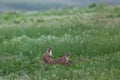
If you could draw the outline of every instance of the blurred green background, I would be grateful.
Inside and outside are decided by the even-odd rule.
[[[120,0],[0,0],[0,13],[11,11],[38,11],[38,10],[40,11],[47,10],[55,8],[59,9],[57,8],[67,8],[71,6],[77,7],[82,6],[86,7],[87,6],[93,3],[100,4],[100,3],[104,3],[108,5],[118,5],[120,4]]]

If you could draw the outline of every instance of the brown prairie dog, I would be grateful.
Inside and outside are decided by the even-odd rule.
[[[69,62],[70,52],[67,52],[63,57],[55,59],[51,59],[52,55],[52,48],[50,47],[49,46],[46,52],[46,54],[45,52],[42,58],[44,62],[44,63],[49,64],[59,64],[64,65],[69,64]]]
[[[45,52],[42,58],[43,60],[46,64],[50,63],[50,62],[52,55],[52,48],[50,47],[48,47],[46,53]]]
[[[70,53],[68,53],[70,52],[66,53],[64,57],[58,58],[54,61],[56,62],[54,63],[59,64],[65,65],[69,63],[69,61]]]

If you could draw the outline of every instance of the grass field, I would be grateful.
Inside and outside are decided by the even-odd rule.
[[[0,80],[119,80],[120,78],[120,7],[115,6],[113,7],[102,5],[97,6],[93,5],[89,6],[89,8],[83,8],[75,9],[73,8],[69,9],[57,10],[53,10],[45,12],[40,12],[28,14],[29,13],[20,13],[10,12],[0,15]],[[42,61],[42,56],[46,50],[49,45],[53,48],[53,56],[54,60],[55,58],[63,56],[66,52],[70,51],[71,53],[70,60],[74,60],[73,61],[77,59],[82,60],[86,60],[86,62],[82,61],[72,64],[68,66],[54,65],[45,65]]]

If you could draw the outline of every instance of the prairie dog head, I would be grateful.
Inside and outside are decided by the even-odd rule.
[[[69,60],[70,54],[70,52],[68,52],[65,54],[65,58],[68,60]]]
[[[52,56],[52,49],[53,48],[49,47],[48,46],[47,53],[49,53],[50,56]]]

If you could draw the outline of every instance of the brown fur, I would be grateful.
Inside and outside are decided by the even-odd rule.
[[[51,57],[53,56],[50,55],[50,51],[53,49],[49,47],[48,48],[46,52],[45,54],[44,52],[44,54],[42,58],[42,60],[45,61],[43,62],[47,64],[50,63]]]
[[[66,65],[69,64],[69,59],[70,53],[66,53],[64,57],[58,58],[55,60],[55,63],[58,64]]]
[[[50,51],[52,51],[52,48],[48,47],[48,48],[46,52],[46,54],[45,52],[42,58],[42,60],[45,62],[43,63],[50,64],[58,64],[65,65],[69,63],[69,59],[70,53],[66,53],[64,57],[59,58],[55,59],[51,59],[52,56],[50,55]]]

